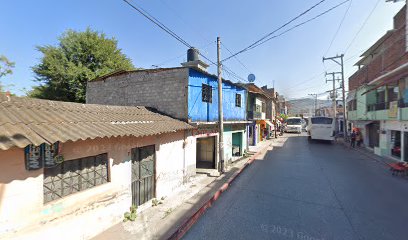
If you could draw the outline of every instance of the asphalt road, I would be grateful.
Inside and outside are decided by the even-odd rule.
[[[408,240],[408,178],[392,176],[386,167],[373,160],[371,157],[340,145],[317,142],[309,143],[304,136],[284,134],[290,136],[282,148],[275,148],[267,154],[263,160],[256,161],[246,170],[239,177],[233,184],[187,233],[183,239],[291,239],[300,240],[345,239],[350,240],[357,239],[378,240],[376,239]]]

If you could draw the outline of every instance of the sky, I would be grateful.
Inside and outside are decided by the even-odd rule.
[[[176,67],[186,60],[187,47],[183,45],[143,17],[121,0],[61,0],[57,1],[45,0],[30,1],[24,0],[0,0],[0,54],[5,55],[16,64],[13,74],[0,79],[1,83],[14,93],[20,96],[37,84],[31,68],[40,62],[41,54],[36,50],[36,46],[56,45],[61,34],[68,29],[81,31],[89,27],[118,40],[118,46],[132,61],[135,66],[143,68],[166,67]],[[332,87],[331,83],[325,83],[324,71],[340,71],[336,64],[322,61],[323,56],[329,57],[344,53],[346,81],[357,69],[353,64],[358,61],[360,54],[370,46],[388,30],[392,29],[393,17],[403,6],[404,2],[394,3],[383,0],[352,0],[331,12],[241,55],[224,62],[225,66],[245,80],[250,72],[256,76],[255,85],[273,87],[288,98],[300,98],[312,93],[323,93]],[[318,2],[320,0],[287,0],[281,1],[259,0],[248,1],[240,0],[208,0],[204,1],[184,0],[128,0],[144,9],[209,58],[216,62],[216,37],[220,37],[223,44],[221,48],[222,59],[237,51],[241,50]],[[345,0],[327,0],[288,27],[313,17]],[[235,78],[224,72],[223,77],[238,82]],[[210,66],[209,72],[216,73],[216,67]],[[344,52],[351,41],[352,43],[347,52]],[[373,9],[372,15],[367,19]]]

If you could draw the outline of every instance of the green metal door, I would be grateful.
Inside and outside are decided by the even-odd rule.
[[[132,173],[132,181],[131,185],[132,193],[132,204],[138,206],[150,200],[154,197],[155,193],[155,149],[154,145],[144,147],[136,148],[132,149],[132,165],[131,169]]]

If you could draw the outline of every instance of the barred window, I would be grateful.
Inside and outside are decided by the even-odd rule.
[[[107,153],[73,160],[68,160],[52,168],[44,168],[44,182],[43,186],[44,202],[45,203],[61,198],[68,195],[100,185],[109,181],[108,174],[108,158]]]
[[[266,106],[265,102],[262,102],[262,112],[266,112]]]
[[[235,106],[237,107],[241,107],[241,94],[236,94],[235,102]]]
[[[212,103],[212,88],[211,86],[206,84],[202,84],[202,101],[205,102]]]

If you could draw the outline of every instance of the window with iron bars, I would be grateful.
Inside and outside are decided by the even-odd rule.
[[[202,101],[205,102],[212,103],[212,88],[211,86],[206,84],[202,84]]]
[[[236,93],[238,94],[236,94],[235,103],[236,108],[237,107],[241,107],[241,94]]]
[[[71,194],[78,192],[109,182],[108,171],[109,170],[107,153],[106,153],[95,156],[91,156],[73,160],[68,160],[52,168],[44,168],[44,181],[43,185],[44,203],[59,199]]]

